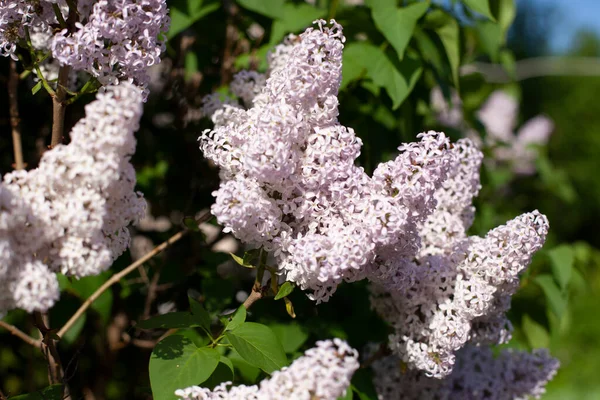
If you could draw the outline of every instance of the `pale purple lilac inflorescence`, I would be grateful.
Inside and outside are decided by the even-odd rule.
[[[28,311],[47,311],[59,297],[56,272],[79,278],[98,274],[108,268],[129,246],[130,236],[127,226],[144,216],[145,202],[140,193],[134,191],[136,181],[135,172],[130,162],[136,143],[134,136],[142,111],[142,97],[139,89],[127,83],[108,88],[105,93],[98,94],[97,100],[86,106],[86,116],[77,123],[71,132],[71,142],[67,145],[60,144],[44,153],[38,168],[28,171],[15,171],[5,175],[0,187],[0,278],[5,287],[0,293],[0,313],[13,308],[21,308]]]
[[[503,350],[496,357],[488,346],[470,346],[464,348],[457,353],[457,362],[453,371],[447,378],[442,380],[429,377],[419,370],[404,370],[400,367],[401,361],[395,356],[388,356],[373,363],[375,389],[380,400],[443,400],[466,399],[511,400],[525,400],[531,398],[539,398],[545,393],[545,385],[555,376],[559,363],[544,349],[535,350],[531,353],[516,351],[509,349]]]
[[[341,79],[341,60],[344,38],[339,25],[333,21],[331,27],[317,20],[318,29],[309,28],[301,36],[290,36],[270,54],[270,68],[267,79],[257,74],[244,73],[236,77],[232,89],[249,109],[210,96],[206,101],[205,110],[212,113],[215,128],[204,133],[200,139],[203,154],[221,168],[222,183],[212,210],[225,229],[252,246],[263,247],[275,256],[281,272],[303,289],[311,290],[310,296],[319,302],[327,300],[343,280],[363,279],[378,253],[414,253],[418,247],[417,225],[435,204],[433,194],[457,160],[453,152],[446,151],[452,146],[444,134],[433,132],[422,134],[420,142],[403,145],[397,158],[380,166],[371,177],[354,164],[362,144],[352,129],[338,124],[337,94]]]
[[[317,342],[316,347],[310,349],[301,357],[297,359],[288,367],[273,373],[270,378],[261,381],[258,385],[250,386],[241,385],[229,388],[230,382],[226,382],[218,386],[213,390],[196,386],[178,390],[174,393],[182,400],[277,400],[284,399],[307,400],[335,400],[344,395],[350,384],[351,377],[360,366],[357,352],[340,339],[334,339]]]
[[[57,32],[54,28],[59,22],[52,6],[57,4],[64,20],[68,20],[69,8],[65,0],[41,0],[37,2],[20,0],[14,1],[0,1],[0,55],[10,56],[16,60],[17,43],[30,37],[32,46],[36,49],[50,52],[53,59],[46,64],[54,72],[57,60],[61,65],[67,65],[76,71],[85,71],[97,79],[103,85],[117,84],[121,81],[129,81],[141,87],[146,98],[149,79],[147,69],[151,66],[160,63],[160,55],[165,49],[165,35],[170,23],[166,0],[81,0],[76,2],[79,21],[75,23],[75,28],[73,32],[63,29]]]
[[[474,217],[473,199],[480,190],[479,170],[484,155],[470,139],[461,139],[453,145],[443,133],[431,132],[419,134],[419,142],[400,145],[395,160],[379,164],[371,177],[354,164],[362,144],[352,129],[341,125],[337,119],[337,92],[341,77],[341,52],[344,40],[340,26],[333,21],[330,27],[317,20],[318,29],[309,28],[299,36],[290,36],[270,54],[267,76],[245,73],[236,78],[232,91],[244,104],[210,95],[206,100],[204,111],[212,116],[215,128],[204,132],[200,139],[200,146],[206,157],[220,167],[222,182],[211,211],[226,230],[251,246],[264,248],[273,255],[281,273],[305,290],[316,302],[327,301],[342,281],[371,280],[371,305],[394,329],[389,346],[408,367],[436,378],[444,378],[451,373],[455,364],[455,353],[465,346],[506,342],[510,338],[511,326],[504,314],[510,305],[510,297],[517,289],[519,275],[529,264],[533,255],[544,243],[548,228],[547,218],[536,211],[522,215],[480,238],[466,235]]]

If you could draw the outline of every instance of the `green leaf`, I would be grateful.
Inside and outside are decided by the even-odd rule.
[[[522,328],[525,335],[529,344],[533,348],[547,348],[550,343],[550,337],[547,331],[543,326],[532,319],[529,315],[525,314],[522,319]]]
[[[501,28],[503,43],[505,43],[508,30],[512,24],[516,15],[516,9],[515,0],[499,0],[498,13],[498,24]]]
[[[288,361],[283,348],[277,337],[269,327],[261,324],[250,322],[246,322],[233,331],[226,332],[226,336],[237,352],[249,363],[258,367],[268,373],[278,370],[286,366]]]
[[[568,245],[562,245],[552,249],[548,252],[554,277],[558,284],[561,290],[565,290],[568,285],[571,278],[575,257],[572,247]]]
[[[225,331],[229,331],[234,330],[239,327],[239,326],[245,322],[247,314],[247,311],[244,305],[242,305],[234,312],[225,328]]]
[[[150,359],[149,369],[150,381],[154,400],[174,400],[178,397],[173,393],[178,389],[201,384],[209,378],[219,363],[220,355],[215,349],[205,347],[201,348],[196,347],[190,339],[177,335],[173,335],[166,338],[156,345]]]
[[[281,285],[277,294],[275,297],[275,300],[278,300],[291,294],[296,286],[291,282],[287,281]]]
[[[203,1],[197,1],[177,2],[178,3],[186,3],[187,7],[183,5],[175,4],[170,6],[170,15],[171,21],[169,30],[166,36],[169,40],[192,25],[203,17],[217,10],[220,6],[219,2],[212,2],[203,6]]]
[[[493,62],[498,62],[500,49],[503,41],[502,36],[501,29],[499,25],[495,23],[487,21],[479,21],[476,25],[478,34],[482,48],[490,57]]]
[[[248,263],[248,261],[245,261],[244,258],[238,256],[232,253],[230,253],[231,256],[235,262],[242,266],[246,268],[256,268],[255,266]]]
[[[560,290],[556,285],[552,276],[547,274],[543,274],[536,277],[534,280],[542,289],[548,301],[550,309],[559,319],[562,317],[566,309],[566,300],[563,296]]]
[[[62,384],[54,384],[36,392],[15,396],[11,396],[10,400],[63,400],[63,389]]]
[[[178,328],[199,327],[201,326],[196,318],[189,312],[174,312],[160,315],[139,322],[137,326],[143,329],[169,329]]]
[[[245,8],[255,12],[273,19],[280,19],[284,18],[284,4],[285,0],[237,0],[238,4]]]
[[[309,335],[305,329],[300,325],[294,322],[286,324],[270,324],[269,326],[280,341],[285,352],[289,354],[293,353],[299,350],[309,337]]]
[[[459,27],[458,22],[453,18],[445,14],[438,10],[436,10],[427,16],[437,13],[441,13],[441,15],[435,15],[430,18],[434,19],[443,16],[444,23],[435,30],[439,37],[445,50],[450,66],[455,86],[458,87],[458,83],[460,58]]]
[[[429,7],[429,1],[425,1],[400,8],[396,8],[392,2],[390,7],[390,2],[373,2],[371,14],[377,28],[390,43],[396,51],[399,59],[403,59],[406,48],[413,34],[417,22],[425,13]]]
[[[357,42],[348,45],[343,56],[342,86],[347,85],[350,79],[357,79],[362,76],[369,78],[377,85],[385,89],[392,100],[393,105],[393,109],[397,109],[411,92],[421,73],[422,69],[419,62],[407,57],[401,62],[394,62],[389,59],[383,50],[369,43],[363,42]]]
[[[209,314],[200,302],[199,302],[192,297],[188,295],[190,305],[191,313],[200,326],[204,328],[208,332],[210,332],[211,322],[211,318]]]
[[[31,90],[33,95],[35,95],[42,87],[42,83],[41,79],[38,83],[33,86]]]
[[[232,362],[226,357],[221,355],[219,362],[216,368],[212,374],[201,386],[207,388],[212,389],[221,383],[229,381],[233,381],[234,375],[234,368]]]
[[[261,370],[247,362],[234,350],[233,350],[227,355],[232,364],[239,373],[239,374],[246,382],[250,383],[254,383],[257,379],[260,374],[261,374]]]
[[[311,25],[313,21],[325,17],[327,12],[323,9],[319,9],[306,3],[296,4],[298,5],[286,3],[283,9],[283,15],[280,19],[276,19],[273,23],[270,36],[270,44],[274,45],[280,42],[286,34],[300,31]]]
[[[462,0],[465,5],[472,10],[486,17],[492,21],[495,21],[495,19],[491,12],[489,5],[489,0]]]

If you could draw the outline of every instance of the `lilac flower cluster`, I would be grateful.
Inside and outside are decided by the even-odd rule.
[[[545,349],[536,350],[532,353],[514,351],[510,349],[501,351],[496,358],[488,346],[468,346],[457,352],[457,363],[451,375],[442,380],[429,377],[420,371],[412,370],[402,371],[400,360],[394,355],[375,361],[372,366],[375,373],[374,382],[379,400],[440,400],[463,399],[517,400],[524,400],[528,398],[540,398],[545,392],[545,386],[556,374],[558,367],[558,361],[552,358]]]
[[[430,132],[420,135],[421,141],[401,146],[398,158],[380,166],[371,177],[354,164],[362,144],[352,129],[338,124],[337,93],[341,78],[341,58],[344,39],[339,25],[333,21],[330,28],[318,20],[318,29],[310,28],[300,36],[291,36],[272,53],[269,75],[259,93],[262,78],[245,73],[234,87],[249,109],[210,98],[205,106],[213,110],[214,129],[205,132],[200,139],[203,154],[221,168],[222,185],[213,195],[217,198],[212,210],[226,230],[252,246],[263,247],[275,256],[281,272],[303,289],[311,290],[311,298],[325,302],[343,280],[363,279],[378,254],[410,254],[416,252],[419,240],[417,226],[435,204],[434,193],[456,161],[455,153],[447,151],[451,145],[443,133]]]
[[[535,161],[537,157],[535,146],[543,146],[547,144],[554,127],[552,120],[545,116],[539,115],[526,122],[515,133],[519,109],[516,99],[504,92],[499,90],[492,93],[477,113],[478,118],[484,127],[487,134],[483,142],[477,132],[465,121],[462,108],[462,101],[456,92],[451,92],[451,105],[445,100],[440,88],[434,88],[431,93],[431,106],[437,120],[440,124],[458,129],[465,132],[467,136],[477,143],[491,148],[495,162],[510,165],[515,173],[519,175],[530,175],[535,173]]]
[[[510,305],[510,296],[517,290],[519,274],[529,265],[532,256],[544,243],[548,228],[547,218],[536,211],[522,215],[490,232],[483,238],[466,235],[474,217],[473,199],[480,189],[479,169],[484,157],[473,141],[465,138],[452,145],[443,133],[429,132],[418,135],[420,142],[401,145],[394,160],[380,164],[371,177],[354,164],[362,144],[351,129],[340,125],[337,119],[337,92],[340,81],[342,42],[341,27],[334,22],[328,28],[319,20],[319,29],[310,28],[298,37],[292,35],[270,55],[270,69],[264,82],[246,73],[234,87],[247,109],[229,99],[208,98],[206,107],[211,109],[215,128],[204,132],[200,140],[204,155],[221,168],[221,182],[212,211],[224,228],[246,243],[271,252],[282,274],[305,290],[317,301],[327,301],[342,281],[371,280],[371,305],[394,329],[389,346],[408,367],[439,379],[450,375],[456,362],[455,353],[468,344],[503,343],[510,337],[511,327],[504,314]]]
[[[546,145],[554,128],[554,124],[548,117],[541,115],[535,117],[528,121],[515,133],[518,114],[518,103],[514,98],[502,91],[495,91],[486,101],[478,113],[478,117],[485,127],[488,134],[488,144],[494,147],[494,158],[500,162],[510,163],[515,173],[522,175],[530,175],[536,172],[534,163],[537,157],[537,153],[534,147]]]
[[[142,102],[140,90],[128,83],[110,88],[86,107],[86,117],[77,123],[71,133],[71,144],[57,146],[43,155],[38,168],[30,171],[15,171],[5,175],[0,187],[0,279],[5,285],[0,295],[0,312],[19,307],[28,311],[45,311],[57,300],[59,293],[55,273],[59,272],[69,276],[80,277],[97,274],[107,269],[129,245],[130,235],[127,226],[144,216],[145,202],[140,193],[134,191],[135,172],[129,160],[135,149],[134,133],[137,129],[142,111]]]
[[[132,82],[143,89],[146,97],[149,78],[147,70],[150,66],[160,63],[160,56],[165,48],[165,34],[170,24],[166,0],[81,0],[77,2],[77,13],[80,21],[75,23],[74,33],[64,29],[58,32],[53,29],[59,22],[52,6],[57,4],[64,20],[68,18],[69,8],[64,0],[41,0],[37,2],[19,0],[17,1],[0,1],[0,55],[9,56],[17,60],[15,52],[19,41],[27,38],[27,31],[33,48],[51,52],[52,57],[63,65],[68,65],[77,71],[85,71],[98,79],[102,85],[118,84],[121,80]]]
[[[115,84],[122,80],[127,80],[145,89],[149,81],[147,70],[150,66],[160,63],[160,55],[165,49],[165,35],[169,25],[168,11],[165,0],[99,0],[93,6],[87,22],[76,24],[77,30],[71,34],[66,29],[54,36],[51,47],[53,56],[63,64],[72,66],[74,70],[85,70],[100,81],[102,85]]]
[[[288,367],[273,373],[270,378],[262,381],[258,385],[250,386],[241,385],[227,389],[231,382],[226,382],[218,386],[212,391],[208,389],[195,386],[178,390],[174,393],[182,400],[273,400],[286,399],[309,400],[334,400],[344,395],[350,384],[351,377],[359,367],[358,356],[357,352],[340,339],[335,339],[317,342],[316,347],[308,350],[305,355],[297,359]]]

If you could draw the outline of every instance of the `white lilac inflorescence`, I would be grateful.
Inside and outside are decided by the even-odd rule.
[[[509,349],[503,350],[496,357],[488,346],[468,346],[457,352],[457,363],[452,373],[445,379],[437,379],[426,376],[423,372],[416,370],[404,370],[400,367],[401,361],[395,356],[389,356],[374,362],[372,366],[374,371],[374,383],[379,400],[444,400],[467,399],[510,400],[525,400],[531,398],[539,398],[545,393],[545,385],[555,376],[558,366],[558,361],[552,358],[545,349],[535,350],[531,353],[516,351]]]
[[[464,138],[452,144],[443,133],[431,132],[419,134],[419,142],[400,145],[395,160],[380,164],[371,177],[353,163],[359,154],[362,143],[351,128],[342,126],[338,121],[338,90],[341,78],[341,56],[344,40],[340,26],[333,20],[330,26],[317,20],[318,29],[310,28],[298,36],[291,35],[269,55],[269,69],[266,75],[244,72],[234,79],[231,92],[244,103],[211,95],[205,101],[204,112],[212,117],[215,127],[200,136],[200,146],[206,157],[220,167],[222,181],[212,211],[222,225],[245,243],[271,252],[282,274],[305,290],[316,302],[327,301],[342,281],[371,280],[371,305],[394,329],[389,346],[407,367],[435,378],[444,378],[451,374],[456,363],[456,352],[465,347],[507,342],[513,329],[504,315],[510,305],[510,297],[517,290],[519,276],[543,244],[548,230],[548,220],[537,211],[524,214],[480,237],[468,237],[467,232],[474,219],[473,199],[480,189],[479,170],[484,156],[473,141]]]
[[[5,175],[0,187],[0,280],[4,284],[0,295],[0,314],[15,307],[30,311],[46,311],[58,299],[59,291],[55,273],[59,272],[76,278],[98,274],[108,268],[129,246],[130,236],[127,226],[144,216],[145,202],[140,193],[134,190],[136,181],[135,172],[130,162],[136,143],[134,136],[142,111],[142,98],[139,88],[124,82],[120,86],[108,87],[105,93],[98,94],[97,100],[86,106],[86,116],[77,123],[71,132],[71,142],[67,145],[60,144],[44,153],[38,168],[30,171],[15,171]]]
[[[116,84],[121,81],[132,82],[143,89],[146,97],[149,78],[146,70],[151,66],[159,63],[161,54],[165,48],[165,35],[170,23],[166,0],[81,0],[77,2],[77,11],[70,15],[76,15],[78,20],[72,29],[54,30],[60,24],[54,7],[57,5],[63,21],[69,21],[69,7],[65,0],[42,0],[35,2],[22,0],[14,1],[0,1],[0,55],[10,56],[16,60],[17,47],[19,42],[29,41],[35,49],[49,52],[52,57],[46,65],[46,70],[54,71],[59,64],[68,66],[77,71],[85,71],[97,79],[103,85]]]
[[[249,109],[212,96],[207,99],[204,110],[212,113],[215,128],[204,133],[200,139],[201,148],[206,156],[221,168],[222,183],[212,210],[225,229],[252,246],[265,248],[275,256],[282,273],[302,288],[311,291],[310,297],[318,301],[326,301],[342,281],[362,279],[370,268],[379,269],[374,263],[378,254],[415,254],[419,241],[417,225],[435,204],[432,195],[456,162],[449,140],[442,133],[430,132],[420,135],[421,142],[402,145],[398,158],[380,166],[372,178],[353,163],[359,154],[362,143],[353,130],[338,124],[337,94],[341,79],[341,61],[344,38],[339,25],[333,21],[330,27],[318,20],[318,29],[310,28],[300,36],[291,36],[270,55],[270,70],[266,79],[258,74],[245,73],[236,77],[232,89]]]
[[[284,399],[307,400],[335,400],[344,395],[350,384],[351,377],[359,367],[358,353],[343,341],[338,339],[317,342],[316,347],[310,349],[301,357],[297,359],[288,367],[273,373],[270,378],[261,381],[258,385],[250,386],[243,385],[227,388],[232,382],[226,382],[218,386],[213,390],[196,386],[179,390],[174,393],[182,400],[277,400]]]

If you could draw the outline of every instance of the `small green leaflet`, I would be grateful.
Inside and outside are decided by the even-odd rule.
[[[287,281],[283,283],[279,289],[279,290],[275,297],[275,300],[278,300],[291,294],[296,286],[291,282]]]

